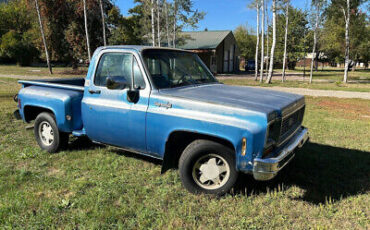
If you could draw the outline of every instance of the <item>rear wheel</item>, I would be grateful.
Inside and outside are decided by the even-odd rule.
[[[238,174],[235,168],[234,152],[230,148],[215,142],[207,140],[197,140],[188,145],[180,157],[179,166],[180,177],[185,188],[192,193],[202,193],[222,195],[230,190],[234,185],[237,179]]]
[[[54,116],[50,113],[44,112],[38,115],[35,121],[34,132],[38,145],[43,149],[50,153],[54,153],[58,151],[62,148],[67,146],[69,134],[59,131],[59,130],[56,124]]]

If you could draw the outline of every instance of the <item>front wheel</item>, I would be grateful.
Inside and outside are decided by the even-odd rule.
[[[69,137],[68,133],[61,132],[58,128],[53,115],[46,112],[44,112],[39,114],[35,120],[34,131],[35,136],[38,144],[41,148],[51,153],[55,153],[68,144],[68,137]]]
[[[179,167],[180,177],[185,188],[192,193],[203,193],[221,195],[229,191],[234,185],[237,179],[238,173],[236,170],[235,165],[234,151],[224,145],[208,140],[197,140],[188,145],[182,154],[179,161]]]

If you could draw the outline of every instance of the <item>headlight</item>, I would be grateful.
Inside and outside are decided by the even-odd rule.
[[[281,126],[281,119],[275,119],[275,121],[269,123],[268,127],[267,128],[266,143],[266,147],[268,147],[271,145],[273,145],[279,141],[280,132]]]

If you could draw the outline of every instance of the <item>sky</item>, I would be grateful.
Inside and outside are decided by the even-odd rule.
[[[194,4],[194,9],[206,12],[205,18],[201,21],[200,21],[198,30],[203,30],[206,28],[209,30],[234,30],[238,26],[242,24],[248,24],[249,27],[255,28],[256,24],[256,10],[248,9],[247,6],[251,0],[193,0]],[[133,0],[116,0],[115,2],[120,9],[122,14],[126,16],[128,15],[128,10],[134,6]],[[291,4],[296,7],[304,9],[306,0],[291,0]]]

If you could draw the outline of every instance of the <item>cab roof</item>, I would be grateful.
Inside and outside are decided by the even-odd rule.
[[[140,45],[114,45],[112,46],[102,46],[97,48],[97,50],[112,49],[132,49],[138,51],[136,52],[140,52],[146,49],[163,49],[170,50],[183,51],[187,51],[185,50],[176,48],[166,47],[156,47]]]

